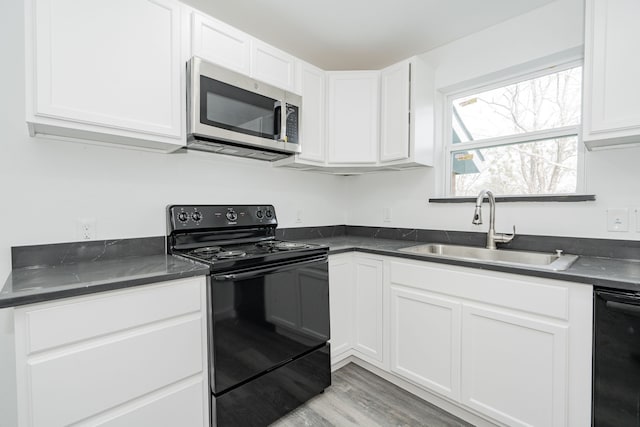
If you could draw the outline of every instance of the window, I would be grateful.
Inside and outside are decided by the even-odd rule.
[[[526,80],[505,83],[449,96],[448,101],[451,132],[446,145],[448,186],[450,196],[475,196],[484,188],[491,189],[495,194],[510,195],[573,194],[577,192],[579,179],[579,158],[578,131],[581,121],[582,67],[575,62],[546,72],[527,76]]]

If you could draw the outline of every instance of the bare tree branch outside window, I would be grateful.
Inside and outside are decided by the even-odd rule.
[[[461,157],[466,162],[473,162],[474,167],[452,168],[452,193],[457,196],[475,195],[481,188],[491,188],[496,194],[554,194],[575,192],[577,183],[577,127],[581,119],[581,67],[577,67],[454,100],[453,106],[468,135],[473,141],[522,135],[521,142],[509,145],[499,145],[470,151],[464,156],[454,156],[468,151],[462,148],[466,140],[459,141],[461,151],[452,151],[452,162]],[[576,131],[561,137],[539,140],[527,140],[527,133],[559,128],[575,125]],[[457,150],[457,140],[450,149]]]

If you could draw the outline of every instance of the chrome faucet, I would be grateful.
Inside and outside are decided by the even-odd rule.
[[[480,192],[477,198],[476,203],[473,220],[472,221],[473,224],[478,225],[483,224],[481,210],[485,195],[488,197],[490,208],[490,212],[489,229],[487,235],[487,241],[486,248],[491,249],[497,249],[496,243],[507,243],[513,240],[516,234],[515,225],[513,227],[513,234],[497,233],[495,231],[495,198],[493,194],[490,190],[485,189]]]

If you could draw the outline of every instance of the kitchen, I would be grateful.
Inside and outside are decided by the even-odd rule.
[[[471,224],[473,204],[428,203],[428,199],[443,196],[442,170],[438,167],[350,176],[337,176],[273,167],[266,162],[197,153],[165,154],[29,137],[25,121],[25,86],[24,11],[22,1],[12,0],[3,6],[1,36],[5,59],[1,72],[3,84],[0,119],[4,148],[1,163],[3,206],[0,215],[4,226],[1,252],[0,277],[7,277],[11,270],[11,247],[78,241],[78,220],[94,223],[93,238],[97,240],[161,236],[165,234],[165,206],[175,203],[210,204],[239,204],[268,203],[276,206],[280,228],[315,227],[346,224],[360,226],[462,231],[484,233],[487,225],[478,227]],[[595,201],[567,203],[541,202],[502,203],[498,205],[497,230],[509,232],[514,223],[520,235],[559,236],[640,241],[635,209],[640,207],[640,194],[636,188],[640,173],[636,165],[640,147],[585,152],[585,193],[597,195]],[[584,43],[584,6],[581,0],[557,0],[430,51],[424,56],[435,66],[435,89],[443,90],[539,59],[581,50]],[[628,208],[628,231],[607,231],[607,209]],[[14,358],[5,342],[12,341],[10,315],[6,310],[0,313],[1,356],[4,360]],[[0,402],[0,414],[11,414],[14,410],[9,398]],[[2,371],[0,384],[13,384],[12,372]]]

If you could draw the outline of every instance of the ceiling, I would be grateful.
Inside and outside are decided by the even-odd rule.
[[[326,70],[365,69],[378,69],[413,55],[427,51],[549,3],[555,0],[315,0],[183,0],[188,4],[210,15],[262,40]]]

